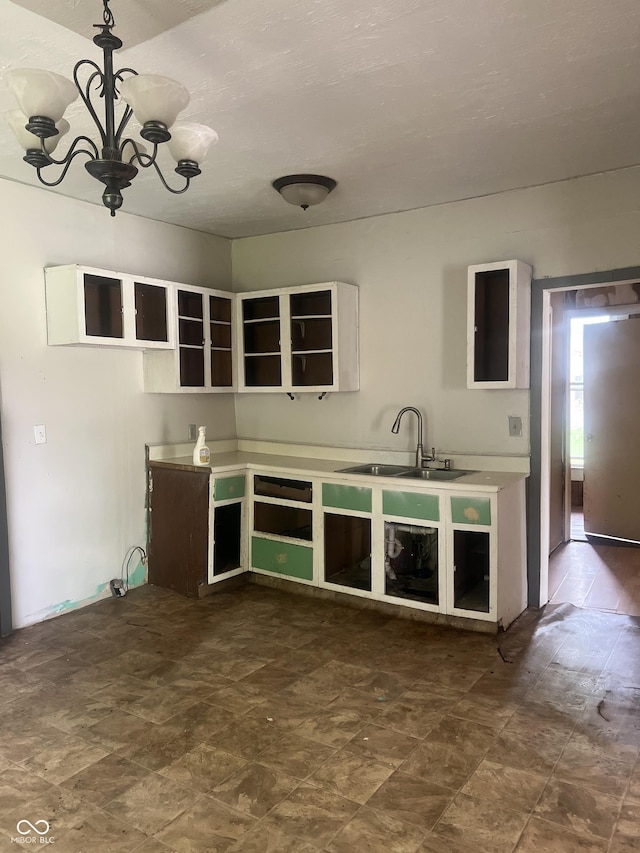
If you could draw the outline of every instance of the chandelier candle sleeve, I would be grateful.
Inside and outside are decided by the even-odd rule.
[[[122,191],[131,185],[140,168],[153,168],[164,187],[173,194],[182,194],[189,188],[191,179],[200,174],[199,164],[205,159],[209,147],[217,138],[216,132],[205,126],[186,122],[175,128],[176,139],[170,150],[177,163],[175,171],[185,182],[177,189],[169,185],[157,162],[158,146],[173,139],[171,130],[179,114],[189,103],[190,95],[180,83],[160,75],[139,75],[134,69],[124,68],[114,71],[112,54],[122,46],[122,41],[112,33],[115,23],[108,0],[103,0],[103,23],[95,25],[99,31],[92,42],[104,52],[102,70],[94,60],[82,59],[73,68],[73,82],[57,74],[38,69],[15,69],[5,73],[5,78],[20,107],[7,113],[6,118],[25,153],[23,159],[36,169],[38,180],[47,187],[56,187],[62,182],[73,160],[78,156],[86,157],[85,167],[91,176],[106,186],[101,198],[113,217],[123,202]],[[54,159],[52,154],[59,140],[70,128],[63,118],[65,110],[79,95],[96,126],[98,137],[77,136],[62,159]],[[142,125],[139,137],[125,136],[125,131],[133,115]],[[52,165],[62,167],[56,179],[48,180]],[[149,153],[140,141],[140,136],[154,146]]]

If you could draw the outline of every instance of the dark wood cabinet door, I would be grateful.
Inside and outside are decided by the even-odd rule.
[[[189,596],[198,597],[200,587],[207,584],[209,521],[209,470],[192,471],[151,466],[152,486],[150,501],[149,583]]]

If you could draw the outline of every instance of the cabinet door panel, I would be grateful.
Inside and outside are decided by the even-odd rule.
[[[391,515],[435,521],[440,521],[439,502],[439,497],[435,495],[390,491],[383,491],[383,511],[385,515]]]
[[[135,317],[136,339],[142,341],[168,341],[167,308],[167,292],[166,287],[138,282],[134,282]]]
[[[489,526],[491,525],[491,502],[489,498],[451,497],[451,513],[453,522],[460,524],[475,524]]]
[[[252,536],[252,554],[251,563],[253,567],[301,579],[312,580],[313,576],[313,548],[295,544],[282,542],[275,540],[268,540],[257,536]]]
[[[150,498],[150,508],[149,583],[175,591],[188,596],[198,596],[199,586],[207,581],[209,522],[209,472],[175,470],[158,466],[152,468],[153,487]]]
[[[245,490],[245,476],[234,476],[230,477],[216,478],[214,485],[214,500],[219,501],[228,500],[244,496]]]
[[[322,500],[324,506],[333,507],[364,512],[371,512],[372,508],[372,492],[371,488],[329,483],[323,483],[322,488]]]
[[[124,338],[123,319],[123,299],[122,281],[102,276],[90,274],[84,274],[84,295],[86,334],[90,336],[120,338]]]

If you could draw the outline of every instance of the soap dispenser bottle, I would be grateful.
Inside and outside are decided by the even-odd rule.
[[[193,461],[194,465],[208,465],[210,461],[210,451],[206,444],[206,426],[198,426],[198,436],[193,454]]]

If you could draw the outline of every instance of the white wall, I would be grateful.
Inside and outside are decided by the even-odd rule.
[[[102,348],[47,347],[46,336],[43,266],[77,263],[230,290],[230,241],[121,213],[112,219],[105,208],[68,199],[37,189],[2,181],[3,224],[0,233],[2,260],[0,326],[0,397],[7,490],[13,617],[15,627],[26,625],[101,593],[103,584],[120,574],[121,561],[129,545],[145,545],[144,442],[187,440],[187,423],[207,424],[209,437],[226,437],[235,435],[233,395],[152,395],[142,393],[142,352]],[[34,445],[33,425],[46,424],[47,444]]]
[[[401,450],[415,446],[414,426],[403,423],[399,437],[389,431],[398,408],[414,404],[426,413],[426,444],[447,453],[529,454],[528,391],[467,391],[466,384],[466,273],[467,265],[516,258],[531,264],[536,278],[628,266],[640,263],[640,168],[349,223],[233,241],[233,278],[235,291],[336,280],[351,282],[360,286],[361,392],[331,395],[319,403],[315,395],[300,395],[293,403],[283,395],[240,395],[235,403],[239,436]],[[524,428],[522,438],[508,437],[508,415],[521,415]],[[512,461],[519,470],[523,459]]]

